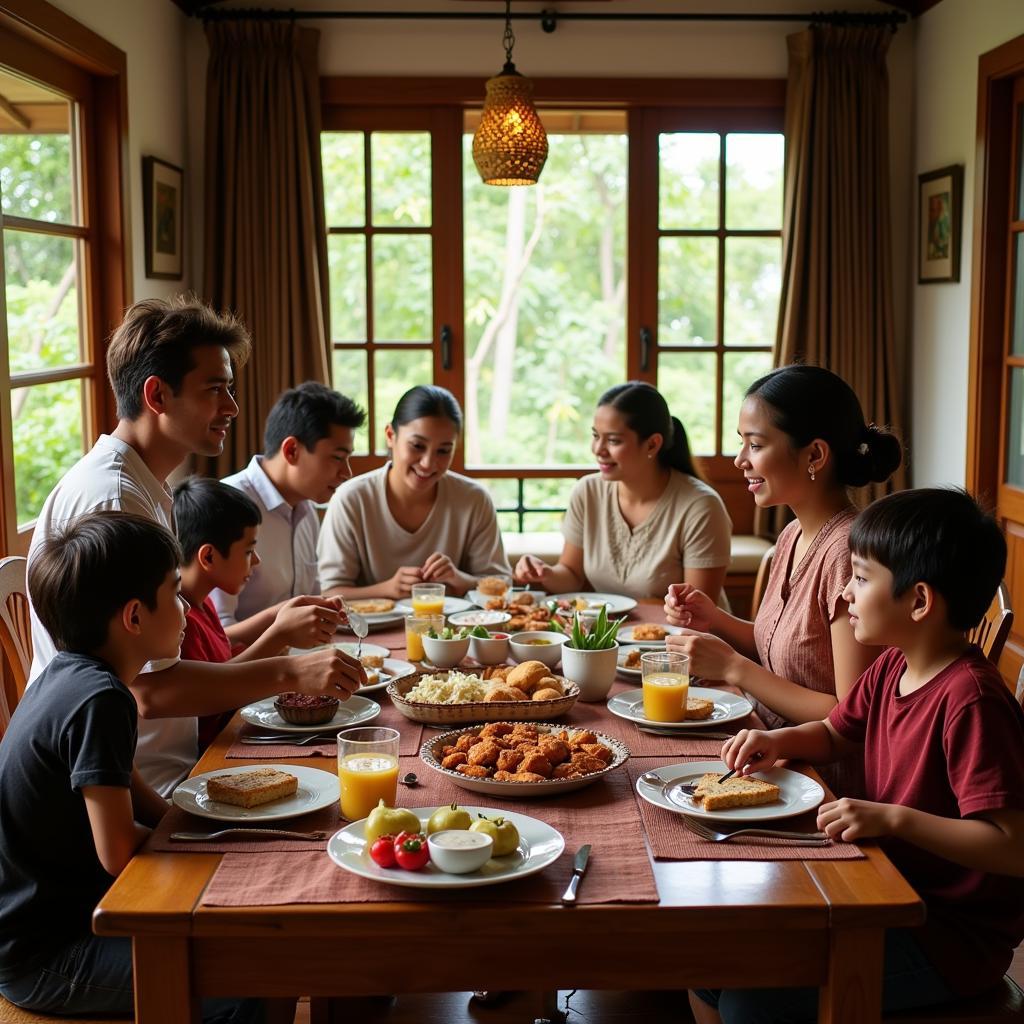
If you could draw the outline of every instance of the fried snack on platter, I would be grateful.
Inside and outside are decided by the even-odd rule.
[[[634,640],[641,641],[660,641],[665,639],[668,634],[667,629],[661,625],[650,623],[642,623],[633,627],[632,636]]]

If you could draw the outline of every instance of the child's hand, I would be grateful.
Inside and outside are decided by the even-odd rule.
[[[670,624],[704,632],[710,630],[712,624],[716,606],[706,594],[689,584],[670,584],[664,603],[664,610]]]
[[[681,653],[690,656],[689,672],[704,679],[735,682],[733,676],[738,663],[743,660],[727,642],[711,634],[694,632],[683,635],[670,635],[666,637],[666,648],[669,653]]]
[[[409,598],[412,585],[423,582],[422,568],[416,566],[403,566],[398,568],[390,579],[382,583],[379,589],[379,594],[393,599]]]
[[[856,799],[843,798],[821,805],[818,810],[817,821],[818,829],[828,834],[832,839],[848,842],[893,834],[895,827],[893,817],[895,810],[894,805]]]
[[[302,648],[308,648],[329,642],[333,638],[342,617],[335,599],[312,596],[298,596],[288,601],[279,609],[272,628],[282,644]]]
[[[536,556],[526,554],[521,557],[514,568],[514,578],[516,582],[529,584],[538,583],[543,584],[545,576],[550,573],[551,567],[541,559]]]
[[[366,683],[365,669],[357,660],[333,646],[289,659],[294,665],[293,687],[300,692],[315,694],[328,694],[344,700]]]
[[[721,754],[722,759],[728,768],[737,770],[739,775],[747,775],[757,771],[765,771],[771,768],[782,755],[775,735],[771,731],[743,729],[724,743]]]

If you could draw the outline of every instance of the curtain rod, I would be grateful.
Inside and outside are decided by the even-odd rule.
[[[869,12],[821,11],[807,13],[710,12],[621,13],[601,12],[587,13],[544,10],[532,12],[511,12],[512,20],[539,20],[544,32],[552,33],[560,21],[639,22],[684,22],[707,21],[732,22],[807,22],[813,24],[872,26],[889,26],[894,30],[909,18],[903,11]],[[418,11],[340,10],[298,11],[294,9],[252,8],[218,9],[208,8],[192,12],[206,22],[238,19],[257,20],[411,20],[442,21],[505,20],[505,13],[498,11]]]

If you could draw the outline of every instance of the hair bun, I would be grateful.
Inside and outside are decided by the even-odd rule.
[[[902,446],[899,440],[893,433],[874,424],[870,424],[865,427],[861,441],[851,453],[842,461],[841,474],[844,483],[849,486],[860,487],[872,482],[882,482],[888,479],[904,460]]]

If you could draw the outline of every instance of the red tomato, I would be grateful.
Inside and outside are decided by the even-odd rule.
[[[429,861],[429,852],[426,838],[423,834],[403,832],[394,840],[393,848],[395,860],[400,868],[407,870],[421,870]]]
[[[390,835],[382,835],[371,844],[369,852],[371,857],[375,863],[384,868],[388,868],[396,866],[395,843],[395,837]]]

